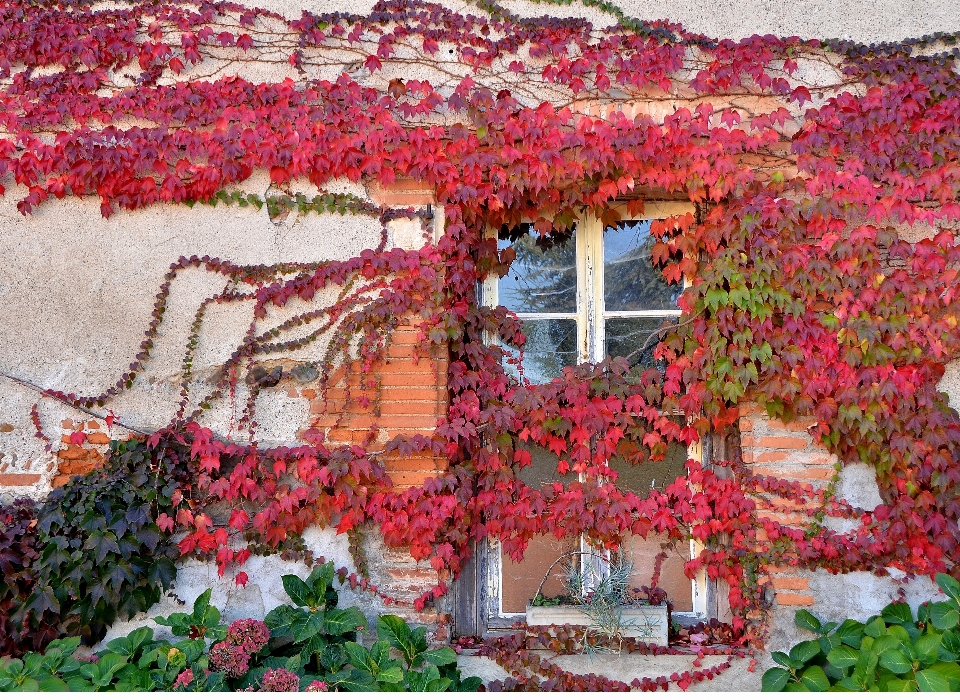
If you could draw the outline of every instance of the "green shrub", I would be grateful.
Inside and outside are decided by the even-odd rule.
[[[366,619],[358,608],[337,609],[338,593],[333,586],[334,566],[328,563],[315,569],[305,581],[296,576],[283,576],[283,587],[295,605],[283,605],[268,613],[264,622],[243,619],[228,626],[221,624],[220,611],[210,604],[210,589],[197,598],[191,612],[155,618],[156,623],[170,627],[177,640],[155,640],[152,628],[142,627],[121,638],[111,640],[103,651],[86,659],[75,657],[81,639],[75,637],[51,642],[45,654],[29,652],[22,659],[0,658],[0,691],[149,691],[192,690],[201,691],[318,689],[352,691],[475,691],[481,684],[479,677],[461,679],[452,648],[428,649],[425,627],[413,628],[397,616],[385,615],[378,618],[376,642],[369,648],[356,642],[358,632],[365,628]]]
[[[158,450],[149,448],[143,440],[112,443],[109,464],[86,475],[72,478],[65,487],[54,490],[43,504],[37,516],[35,548],[40,554],[32,563],[32,577],[29,593],[22,591],[10,616],[13,623],[26,629],[37,628],[52,619],[58,621],[61,635],[80,636],[87,645],[99,641],[118,617],[128,618],[154,605],[175,577],[179,549],[154,523],[161,510],[169,508],[174,491],[185,478],[190,446],[171,439],[160,446],[161,460],[152,461]]]
[[[927,602],[920,606],[916,621],[907,603],[893,603],[864,623],[848,619],[839,625],[834,622],[823,623],[809,612],[802,609],[796,613],[796,625],[817,634],[819,639],[800,642],[787,653],[773,652],[773,660],[779,665],[765,672],[762,681],[763,691],[823,691],[832,689],[854,691],[909,691],[942,692],[960,691],[960,582],[944,574],[937,574],[936,581],[948,599],[942,602]]]

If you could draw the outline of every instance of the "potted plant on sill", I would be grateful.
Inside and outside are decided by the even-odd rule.
[[[633,563],[623,557],[612,561],[608,557],[592,552],[577,551],[563,554],[547,570],[534,598],[526,606],[526,620],[528,625],[538,626],[567,624],[584,627],[584,650],[595,650],[587,641],[589,633],[600,633],[609,639],[614,650],[619,652],[624,639],[631,638],[644,643],[668,646],[669,612],[665,597],[659,589],[643,590],[631,588],[629,582],[633,572]],[[553,568],[565,560],[570,562],[564,569],[567,593],[554,598],[546,598],[541,591]]]

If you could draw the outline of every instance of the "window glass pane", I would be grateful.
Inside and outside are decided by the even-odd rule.
[[[658,330],[665,321],[669,324],[676,324],[678,317],[643,317],[641,318],[608,318],[605,322],[605,355],[612,357],[623,357],[628,359],[631,367],[647,368],[660,366],[652,354],[660,338],[650,339],[651,334]],[[641,352],[639,351],[646,343],[646,348]]]
[[[606,311],[637,311],[675,308],[683,288],[681,283],[667,284],[659,269],[653,266],[651,258],[652,247],[655,241],[650,235],[650,221],[625,221],[614,227],[607,228],[604,233],[604,298]]]
[[[669,601],[673,603],[674,612],[693,612],[693,592],[691,580],[685,576],[683,566],[689,559],[689,542],[683,541],[674,545],[669,551],[668,558],[661,564],[661,575],[658,583],[659,587],[665,590]],[[668,541],[664,536],[651,535],[647,539],[632,537],[624,542],[623,551],[625,555],[630,557],[634,566],[634,572],[631,581],[632,587],[650,586],[657,556],[662,551],[661,544]]]
[[[649,461],[633,464],[616,455],[609,461],[610,467],[618,472],[617,485],[622,491],[634,493],[643,498],[648,497],[651,490],[661,491],[679,477],[686,475],[687,448],[681,444],[671,444],[663,461]],[[685,541],[675,545],[662,565],[659,586],[666,591],[677,612],[692,612],[692,584],[683,571],[683,564],[689,560],[689,544]],[[650,586],[656,557],[662,551],[661,544],[667,541],[664,537],[652,535],[646,539],[633,537],[624,542],[623,553],[630,558],[634,565],[633,586]]]
[[[571,235],[565,242],[558,244],[549,239],[540,239],[530,228],[531,232],[515,241],[499,240],[500,249],[512,246],[516,252],[516,257],[507,275],[499,279],[498,294],[500,304],[517,313],[576,313],[576,252],[575,235]]]
[[[559,540],[551,535],[537,535],[529,542],[522,561],[518,562],[505,555],[501,564],[502,587],[501,605],[503,613],[524,613],[529,600],[533,598],[548,568],[564,553],[579,551],[579,537],[572,536]],[[521,447],[531,453],[531,464],[519,471],[522,481],[531,488],[540,490],[544,485],[558,482],[567,485],[576,479],[576,473],[572,472],[562,475],[557,472],[558,456],[551,451],[531,443],[524,443]],[[565,592],[564,566],[571,566],[570,561],[564,561],[554,567],[542,590],[546,597],[554,597]]]
[[[527,339],[524,350],[523,367],[525,379],[534,384],[547,383],[560,375],[563,367],[577,363],[577,328],[575,319],[537,319],[522,321],[523,331]],[[507,357],[519,358],[518,349],[508,345],[503,346]],[[507,364],[507,371],[515,377],[519,376],[516,364]]]
[[[504,613],[524,613],[528,602],[535,597],[537,590],[549,567],[564,554],[579,551],[579,538],[572,535],[560,541],[551,535],[536,535],[529,542],[522,561],[517,562],[508,556],[502,557],[501,570],[502,581],[501,592],[501,608]],[[570,560],[576,558],[568,558],[554,566],[541,591],[546,598],[555,597],[566,593],[564,566],[577,565]]]
[[[661,491],[679,477],[686,476],[687,447],[683,444],[673,443],[668,446],[664,459],[659,461],[649,460],[634,464],[616,454],[609,461],[609,466],[619,474],[615,484],[621,491],[634,493],[642,498],[648,497],[651,490]]]

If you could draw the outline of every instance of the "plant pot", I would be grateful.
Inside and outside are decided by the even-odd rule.
[[[643,606],[621,606],[621,632],[623,637],[629,637],[645,643],[668,646],[668,613],[666,604]],[[526,624],[538,626],[555,625],[595,626],[588,616],[582,611],[581,607],[572,605],[534,606],[528,604],[526,608]]]

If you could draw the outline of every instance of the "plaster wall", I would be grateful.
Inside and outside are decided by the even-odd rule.
[[[97,200],[51,200],[26,219],[15,210],[23,193],[7,181],[7,194],[0,201],[0,370],[36,385],[80,393],[98,393],[116,379],[135,355],[150,316],[155,295],[171,263],[182,255],[208,255],[247,265],[345,259],[380,243],[381,224],[365,217],[325,215],[290,216],[276,222],[257,209],[159,206],[102,219]],[[676,0],[672,3],[621,0],[625,12],[644,19],[670,19],[697,33],[734,38],[767,33],[808,37],[841,37],[865,42],[888,41],[940,31],[960,31],[960,14],[954,1],[875,0],[866,11],[860,0],[726,1]],[[176,280],[152,361],[130,390],[110,406],[128,425],[147,431],[163,426],[172,418],[178,396],[176,382],[192,315],[202,300],[224,289],[225,279],[209,272],[189,271]],[[51,463],[28,418],[38,393],[0,376],[0,473],[40,477],[35,481],[4,490],[4,499],[18,494],[40,497],[50,489]],[[214,587],[213,603],[228,608],[228,619],[262,615],[283,601],[278,577],[287,572],[306,573],[304,565],[254,557],[247,566],[251,583],[243,590],[216,576],[215,568],[199,562],[182,566],[175,595],[188,604],[207,587]],[[818,572],[809,583],[818,600],[815,612],[827,618],[867,617],[892,599],[898,584],[866,574],[832,575]],[[203,334],[195,372],[207,376],[235,348],[251,319],[250,305],[238,304],[214,309],[206,321],[212,332]],[[266,391],[259,411],[266,442],[291,443],[308,410],[308,400]],[[645,658],[597,665],[581,658],[563,661],[573,670],[605,673],[626,679],[684,669],[682,660]],[[371,0],[258,0],[256,4],[295,18],[302,10],[364,12],[374,5]],[[518,0],[506,4],[522,15],[585,16],[601,26],[609,21],[605,15],[576,5],[557,6]],[[342,564],[350,562],[345,540],[316,529],[307,536],[313,550]],[[715,682],[696,689],[751,689],[759,686],[759,674],[747,674],[741,663]],[[47,400],[40,405],[41,422],[55,437],[63,420],[89,417]],[[797,639],[790,609],[775,614],[771,648],[784,648]],[[396,221],[389,232],[390,243],[414,249],[422,243],[416,226]],[[949,364],[940,386],[960,411],[960,361]],[[851,466],[843,474],[852,495],[870,491],[869,476]],[[220,405],[207,417],[212,426],[225,434],[235,413],[230,405]],[[147,615],[114,628],[121,635],[147,618],[179,608],[174,598],[167,598]],[[492,678],[500,671],[481,660],[464,659],[464,666]],[[912,583],[907,597],[915,604],[932,593],[928,584]],[[245,191],[266,194],[270,182],[262,174],[242,186]],[[366,196],[365,189],[350,183],[335,183],[328,189]],[[322,342],[288,359],[305,362],[317,358]],[[386,562],[393,554],[373,546],[370,556]],[[378,610],[374,601],[357,599],[372,615]],[[286,77],[285,69],[262,79]],[[466,3],[451,3],[451,8],[468,9]],[[351,592],[343,597],[346,605],[354,603]]]

